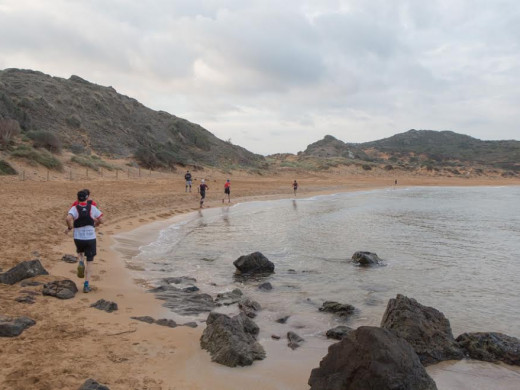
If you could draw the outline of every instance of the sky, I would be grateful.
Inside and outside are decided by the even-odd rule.
[[[520,2],[512,0],[243,0],[0,0],[0,69],[12,68],[29,69],[64,78],[76,75],[96,84],[114,87],[118,92],[136,99],[151,109],[161,110],[199,124],[220,138],[259,154],[296,153],[329,134],[345,142],[365,142],[388,137],[411,129],[450,130],[485,140],[520,139]]]

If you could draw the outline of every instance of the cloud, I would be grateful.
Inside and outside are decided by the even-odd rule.
[[[293,0],[281,3],[270,0],[239,1],[191,0],[142,2],[133,0],[36,2],[29,0],[2,0],[0,4],[0,34],[8,39],[0,40],[0,67],[29,68],[64,77],[76,74],[98,84],[114,86],[119,92],[134,97],[153,109],[163,110],[200,124],[221,137],[259,153],[296,152],[328,133],[348,142],[360,142],[385,137],[410,128],[449,129],[486,139],[519,138],[518,130],[520,94],[515,87],[520,81],[520,15],[516,1],[506,0],[496,3],[483,0],[434,0],[426,3],[412,0]]]

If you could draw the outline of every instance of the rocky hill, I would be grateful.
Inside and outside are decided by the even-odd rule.
[[[369,162],[390,163],[419,166],[436,167],[467,165],[478,167],[496,168],[520,172],[520,141],[484,141],[450,131],[412,130],[391,137],[371,142],[355,144],[351,143],[345,143],[331,136],[326,136],[321,140],[308,146],[306,150],[300,153],[301,157],[309,156],[318,157],[347,157]]]
[[[183,165],[208,165],[224,167],[258,167],[264,165],[264,157],[250,152],[245,149],[219,139],[200,126],[165,112],[149,109],[134,99],[120,94],[113,88],[93,84],[77,76],[64,79],[29,70],[7,69],[0,72],[0,119],[15,119],[20,125],[22,135],[49,134],[64,148],[79,154],[88,154],[92,152],[105,157],[114,158],[124,158],[135,157],[141,166],[152,167]]]

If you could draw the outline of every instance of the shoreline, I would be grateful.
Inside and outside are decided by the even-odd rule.
[[[195,328],[180,327],[173,329],[131,320],[131,316],[149,315],[160,319],[165,310],[152,294],[148,294],[133,280],[122,255],[115,253],[116,235],[154,224],[165,226],[171,225],[171,219],[184,218],[190,212],[197,211],[196,194],[174,193],[174,201],[168,187],[157,196],[153,188],[144,193],[143,181],[137,183],[121,183],[123,194],[130,198],[131,206],[139,205],[145,200],[161,198],[140,214],[128,216],[113,207],[107,211],[103,206],[111,204],[111,199],[103,193],[103,187],[111,188],[109,184],[95,182],[86,184],[95,190],[93,198],[101,204],[101,208],[107,215],[108,223],[100,229],[98,255],[95,259],[92,284],[96,289],[90,294],[78,293],[75,299],[60,301],[50,297],[39,296],[35,305],[30,306],[12,302],[19,293],[20,286],[0,286],[2,313],[9,315],[28,315],[36,320],[37,324],[15,339],[0,341],[0,348],[8,363],[0,369],[0,386],[14,389],[77,388],[90,376],[113,389],[229,389],[230,375],[236,388],[282,389],[274,378],[267,384],[259,380],[258,372],[265,368],[271,379],[276,371],[287,380],[288,389],[308,388],[306,384],[310,371],[301,358],[284,361],[283,367],[270,366],[269,362],[257,362],[251,367],[231,369],[211,363],[208,353],[200,349],[199,343],[202,327]],[[40,255],[51,275],[34,278],[42,282],[66,277],[75,281],[75,265],[60,261],[61,254],[74,253],[72,238],[64,236],[61,221],[56,221],[49,233],[41,233],[38,239],[48,238],[53,251],[43,249]],[[334,176],[313,186],[314,192],[304,185],[299,197],[303,197],[393,187],[393,179],[376,177],[339,179]],[[282,184],[289,181],[283,177],[271,182],[257,178],[247,179],[262,190],[246,187],[231,191],[244,195],[232,199],[234,205],[244,202],[292,198],[292,192]],[[410,183],[400,176],[398,189],[414,185],[435,186],[470,186],[480,182],[487,186],[520,185],[516,180],[432,180],[428,178],[410,178]],[[43,194],[59,203],[51,209],[49,215],[62,210],[64,190],[71,191],[80,185],[76,183],[63,183],[57,194],[45,195],[51,188],[44,188]],[[111,314],[89,308],[90,304],[101,298],[118,302],[119,310]],[[220,191],[209,192],[211,208],[220,207]],[[41,246],[39,242],[18,248],[13,244],[19,256]],[[23,225],[15,234],[19,234],[31,223],[31,213],[28,218],[21,221]],[[306,363],[311,368],[317,367],[323,354],[317,359],[313,358]],[[38,357],[46,350],[55,363],[49,366],[47,357]],[[173,181],[169,180],[155,185],[171,186]],[[3,270],[10,268],[8,263],[2,263]],[[179,189],[182,180],[173,183]],[[316,179],[309,177],[307,182],[314,183]],[[27,367],[24,363],[28,358],[31,362]],[[127,188],[133,184],[139,188]],[[11,199],[12,205],[19,200]]]

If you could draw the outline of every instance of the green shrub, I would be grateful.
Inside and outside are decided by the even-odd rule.
[[[11,119],[0,119],[0,148],[7,148],[11,142],[12,138],[20,134],[21,132],[20,126],[17,120]]]
[[[372,167],[371,166],[367,164],[363,164],[362,167],[363,170],[368,170],[366,171],[372,170]]]
[[[7,162],[3,160],[0,160],[0,175],[16,175],[17,173],[17,171]]]
[[[56,153],[60,153],[62,147],[61,142],[56,135],[48,131],[31,131],[27,133],[28,137],[33,140],[33,146],[36,148],[44,148],[51,152]]]
[[[97,156],[73,156],[70,161],[89,168],[95,171],[99,171],[100,168],[104,168],[111,171],[117,168],[108,163],[102,160]]]
[[[39,164],[49,169],[61,171],[63,168],[62,163],[49,152],[45,150],[38,151],[31,147],[25,145],[21,145],[11,152],[11,156],[22,158],[26,160],[30,163],[35,165]]]

